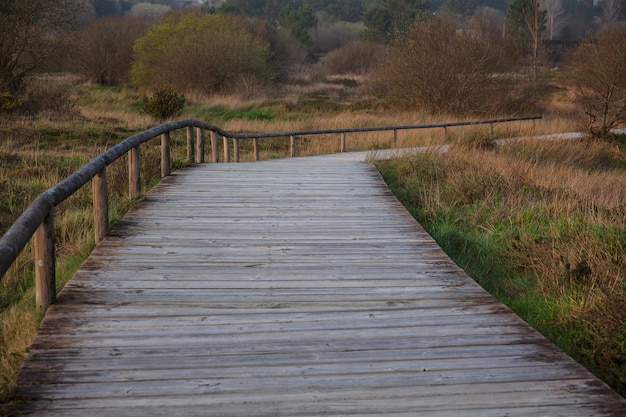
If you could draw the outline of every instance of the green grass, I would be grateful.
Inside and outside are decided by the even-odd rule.
[[[185,108],[185,112],[192,114],[194,118],[216,124],[219,122],[223,122],[237,119],[242,120],[263,120],[268,121],[275,120],[278,116],[277,112],[273,109],[269,107],[264,107],[248,106],[234,109],[230,109],[222,105],[213,106],[199,105],[190,105]]]

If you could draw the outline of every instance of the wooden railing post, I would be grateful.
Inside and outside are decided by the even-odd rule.
[[[258,138],[254,138],[253,141],[254,159],[255,161],[259,161],[259,142]]]
[[[163,178],[169,176],[171,172],[171,164],[170,157],[171,153],[170,144],[170,131],[161,134],[161,177]]]
[[[205,152],[205,132],[203,128],[197,126],[196,131],[196,142],[195,163],[205,163],[205,158],[204,154]]]
[[[189,126],[186,128],[187,144],[187,159],[190,164],[194,163],[195,161],[195,157],[194,153],[195,149],[194,140],[194,130],[193,126]]]
[[[448,141],[449,139],[447,126],[442,127],[444,128],[444,130],[445,140]]]
[[[226,163],[230,162],[230,156],[229,141],[227,136],[224,136],[223,138],[223,142],[224,162]]]
[[[132,200],[139,197],[141,193],[141,174],[140,151],[140,146],[138,145],[129,151],[129,195]]]
[[[398,142],[398,129],[394,129],[394,148],[397,148]]]
[[[216,131],[212,131],[211,138],[211,142],[212,162],[216,164],[219,160],[218,143],[219,137],[217,132]]]
[[[93,199],[94,217],[94,223],[95,243],[97,244],[102,241],[109,231],[109,217],[108,194],[106,166],[102,171],[94,176],[92,180]]]
[[[340,151],[342,152],[346,152],[347,148],[347,133],[345,132],[343,132],[341,138],[341,142]]]
[[[237,138],[233,138],[232,140],[233,144],[233,162],[238,163],[240,162],[239,147],[239,141]]]
[[[296,153],[296,139],[295,135],[291,135],[290,138],[290,157],[295,157]]]
[[[56,297],[55,251],[54,220],[54,210],[52,207],[48,214],[35,233],[34,237],[35,257],[36,287],[36,305],[39,310],[45,311],[49,305],[55,301]]]

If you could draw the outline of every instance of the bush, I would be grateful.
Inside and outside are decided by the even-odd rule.
[[[591,38],[581,44],[575,52],[571,59],[570,70],[567,77],[577,96],[577,101],[586,114],[586,118],[582,122],[584,129],[593,136],[604,137],[610,134],[610,130],[626,122],[626,26],[610,29],[602,33],[596,38]]]
[[[372,42],[364,41],[352,41],[341,47],[332,51],[321,59],[321,63],[325,71],[329,74],[361,74],[366,73],[380,64],[383,60],[387,49],[383,45]]]
[[[21,106],[21,101],[12,94],[8,92],[0,94],[0,114],[5,113],[10,113],[15,110]]]
[[[335,22],[327,22],[319,19],[317,25],[312,32],[313,48],[313,53],[326,53],[341,47],[349,42],[358,40],[364,28],[362,23],[355,23],[339,21]]]
[[[237,79],[243,74],[251,74],[267,82],[272,78],[273,72],[270,63],[270,50],[268,41],[255,38],[250,32],[239,25],[234,20],[221,15],[204,15],[188,14],[183,16],[169,15],[163,20],[151,28],[147,35],[137,40],[135,46],[136,60],[132,68],[132,78],[137,85],[151,88],[166,89],[189,92],[194,91],[210,94],[222,90],[232,81]]]
[[[458,115],[490,115],[517,111],[527,98],[524,88],[520,88],[510,75],[510,65],[505,55],[501,35],[497,30],[477,26],[467,29],[458,29],[450,19],[436,18],[414,24],[406,39],[392,49],[386,61],[381,74],[381,81],[388,86],[390,99],[403,106],[422,107],[434,113],[444,113]]]
[[[101,85],[118,85],[128,81],[133,58],[133,45],[135,41],[146,33],[148,26],[148,21],[142,18],[127,16],[125,17],[107,17],[93,21],[82,29],[78,35],[74,56],[72,60],[75,71],[91,81]]]
[[[143,111],[155,119],[164,120],[173,116],[179,115],[185,105],[186,101],[185,96],[177,94],[175,91],[168,89],[159,89],[154,91],[152,98],[145,97],[143,100]]]
[[[78,97],[75,93],[75,88],[74,83],[77,81],[71,77],[48,75],[30,78],[26,84],[26,89],[23,95],[21,110],[32,114],[39,113],[44,113],[53,114],[57,116],[71,116],[77,114],[76,107]]]

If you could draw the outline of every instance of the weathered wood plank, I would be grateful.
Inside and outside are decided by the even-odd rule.
[[[449,259],[391,195],[372,166],[318,157],[235,165],[214,164],[174,173],[153,190],[101,243],[50,307],[18,379],[19,415],[74,416],[280,416],[343,415],[376,416],[529,416],[620,416],[626,413],[626,402],[490,296]]]

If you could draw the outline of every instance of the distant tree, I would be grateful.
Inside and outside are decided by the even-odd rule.
[[[24,78],[46,65],[52,56],[59,53],[52,46],[57,40],[65,34],[76,29],[90,7],[89,3],[85,0],[1,0],[0,5],[0,94],[5,93],[13,94],[19,92],[23,84]]]
[[[128,81],[133,58],[133,43],[147,32],[150,23],[145,19],[132,16],[109,16],[100,19],[96,19],[81,29],[76,38],[75,46],[76,50],[72,58],[74,70],[99,85],[117,85]]]
[[[290,6],[288,6],[282,9],[278,17],[278,22],[281,27],[286,30],[301,44],[309,50],[312,48],[312,39],[309,31],[316,26],[317,20],[311,9],[304,7],[298,10],[297,10]]]
[[[515,0],[509,7],[507,14],[507,27],[506,31],[507,39],[513,44],[521,45],[525,50],[529,51],[532,57],[533,79],[538,79],[538,67],[543,34],[546,28],[546,11],[541,8],[540,0]]]
[[[491,115],[511,110],[514,106],[514,100],[521,96],[510,76],[510,61],[505,56],[500,33],[490,28],[475,27],[468,30],[461,30],[448,18],[433,18],[413,25],[407,37],[391,50],[382,70],[382,83],[389,88],[388,97],[404,107],[414,107],[426,109],[434,113],[461,115]]]
[[[155,20],[169,11],[172,10],[171,6],[159,4],[155,4],[146,2],[141,2],[131,7],[130,14],[137,17]]]
[[[555,36],[563,26],[563,18],[564,14],[563,0],[541,0],[540,6],[543,11],[544,9],[546,16],[546,20],[547,36],[549,40],[553,40]]]
[[[620,20],[624,1],[622,0],[604,0],[600,3],[602,11],[602,16],[605,23],[611,26],[616,24]]]
[[[567,39],[575,39],[573,40],[584,38],[589,32],[594,30],[595,25],[594,23],[595,15],[594,0],[563,0],[563,7],[565,11],[566,21],[562,30],[563,37]]]
[[[417,17],[426,13],[429,7],[427,0],[382,0],[379,4],[368,9],[363,16],[362,19],[366,27],[363,36],[366,40],[370,40],[378,42],[388,43],[396,39],[400,35],[406,34]]]
[[[482,3],[480,0],[447,0],[442,6],[443,11],[455,14],[460,14],[464,15],[469,16],[473,15],[476,10]]]
[[[586,114],[585,127],[592,136],[603,137],[608,135],[610,130],[626,122],[626,26],[607,29],[594,38],[589,38],[579,46],[572,58],[570,70],[567,74],[569,80],[576,94],[578,102]]]
[[[239,14],[254,17],[263,18],[269,21],[273,21],[277,17],[280,10],[284,7],[289,4],[289,0],[228,0],[220,6],[219,11],[226,14]]]
[[[331,1],[323,8],[333,20],[341,20],[351,22],[357,22],[361,20],[361,17],[365,10],[364,2],[360,0],[339,0],[335,1]]]
[[[222,15],[204,15],[188,14],[183,16],[169,15],[150,28],[149,32],[135,43],[135,61],[132,68],[132,78],[137,85],[152,89],[170,89],[183,92],[197,91],[209,94],[224,88],[230,83],[243,75],[263,81],[269,81],[273,76],[269,43],[262,39],[258,39],[234,20]]]
[[[94,10],[94,14],[96,18],[113,15],[120,14],[121,12],[120,4],[115,0],[91,0]]]

